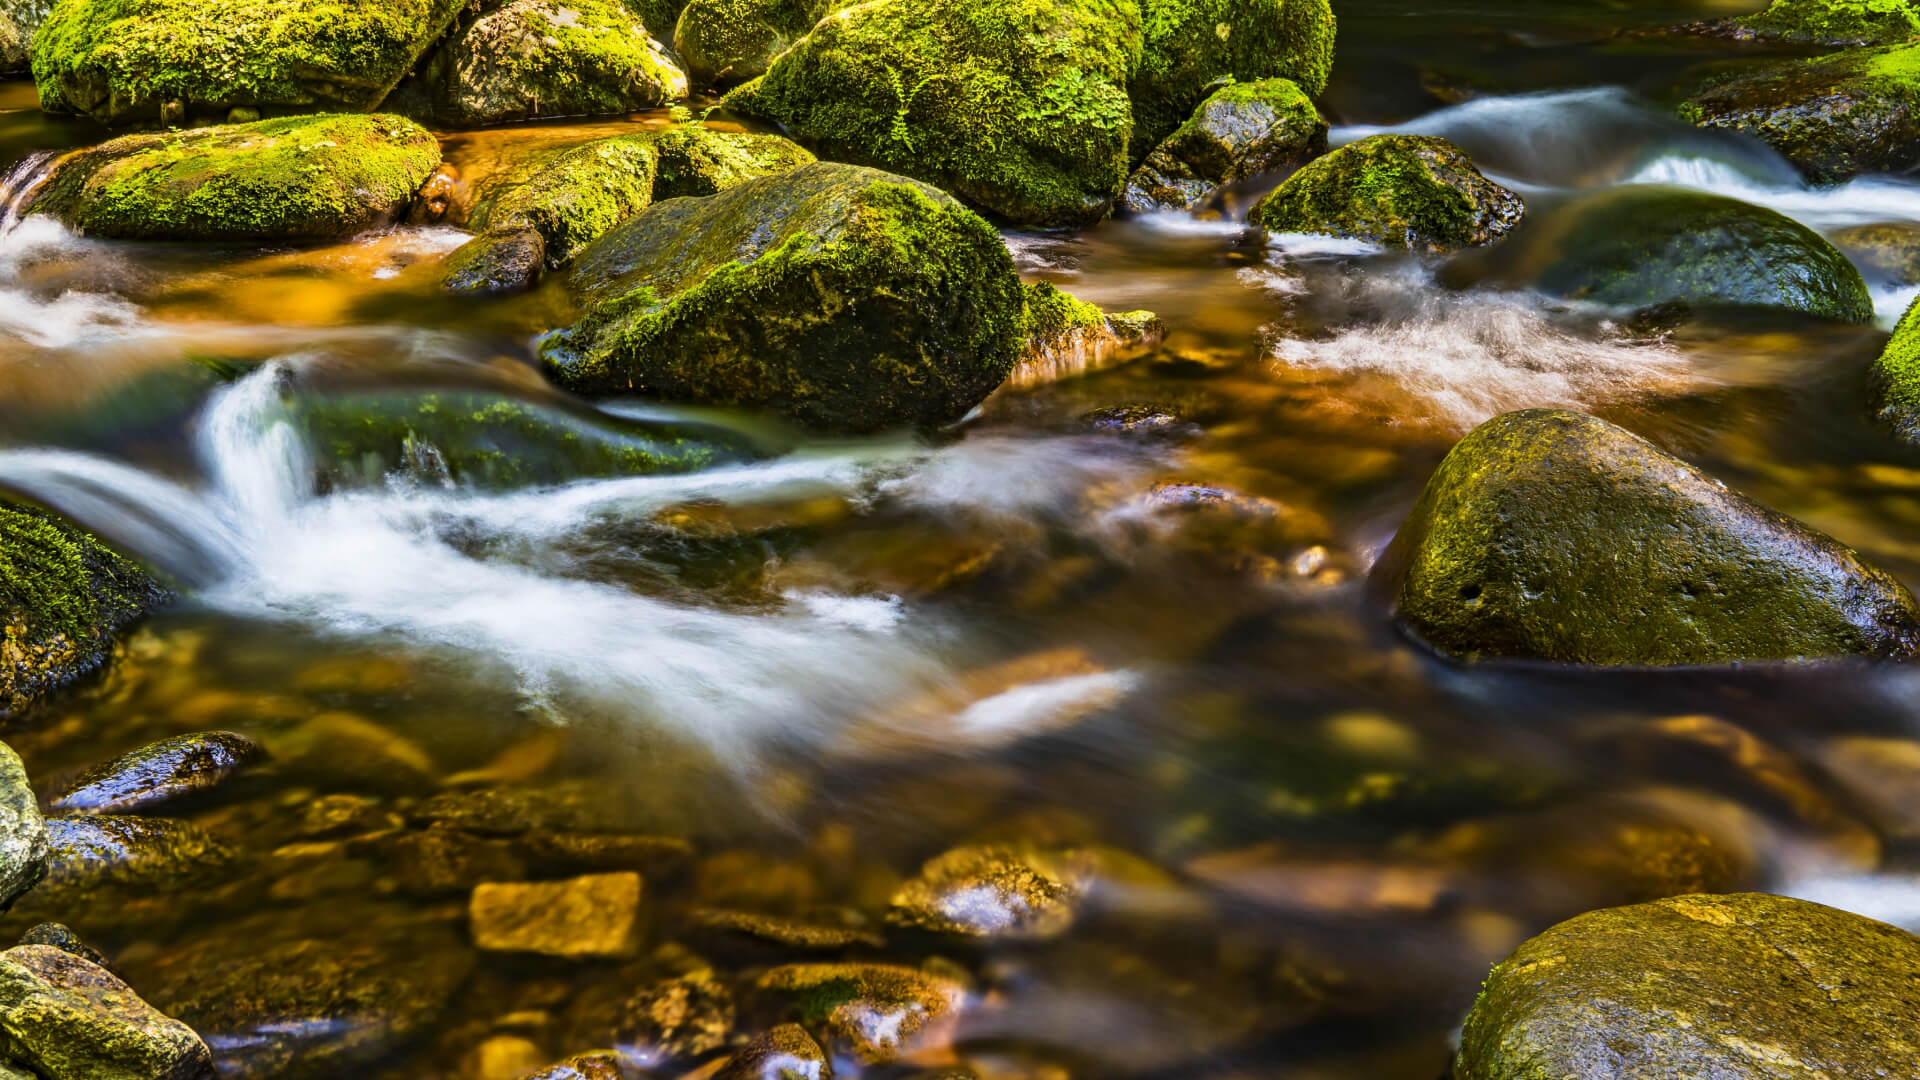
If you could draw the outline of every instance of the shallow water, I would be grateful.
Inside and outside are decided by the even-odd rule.
[[[982,1075],[1434,1079],[1486,969],[1527,935],[1573,913],[1687,886],[1779,889],[1919,927],[1920,675],[1862,665],[1657,674],[1449,666],[1394,632],[1364,577],[1442,454],[1479,420],[1522,406],[1575,406],[1615,420],[1920,583],[1920,458],[1868,422],[1863,376],[1885,333],[1778,316],[1656,330],[1437,262],[1309,237],[1260,238],[1231,223],[1155,217],[1066,234],[1007,234],[1020,269],[1113,310],[1154,309],[1169,328],[1164,344],[1067,378],[1000,392],[967,422],[933,436],[822,442],[763,418],[628,402],[566,404],[539,379],[528,344],[565,303],[554,291],[477,307],[438,296],[434,260],[464,238],[451,227],[404,228],[317,250],[227,251],[88,241],[33,219],[0,236],[0,484],[71,515],[175,576],[185,598],[134,634],[110,673],[19,720],[7,733],[40,785],[163,735],[225,727],[257,737],[277,758],[271,776],[191,815],[252,859],[231,882],[127,909],[58,911],[145,990],[172,959],[232,935],[347,942],[461,920],[463,894],[414,885],[394,859],[301,831],[317,798],[350,794],[401,821],[437,792],[585,785],[595,828],[686,839],[692,852],[647,874],[647,946],[627,965],[550,965],[486,957],[448,1003],[383,1060],[381,1077],[475,1076],[474,1047],[506,1030],[554,1058],[606,1041],[595,1010],[700,953],[731,975],[770,959],[708,942],[691,915],[705,906],[876,921],[894,887],[924,860],[962,843],[1003,841],[1106,853],[1093,907],[1070,935],[1047,945],[964,949],[897,930],[852,955],[953,962],[976,989],[953,1050]],[[1623,44],[1613,31],[1713,14],[1677,5],[1397,4],[1342,3],[1342,52],[1328,99],[1338,143],[1386,128],[1448,135],[1541,212],[1597,188],[1659,183],[1704,189],[1774,208],[1819,230],[1920,218],[1920,182],[1880,177],[1810,192],[1770,150],[1666,120],[1645,95],[1708,49]],[[368,389],[482,391],[589,414],[715,425],[755,448],[757,460],[691,474],[491,490],[449,485],[428,462],[355,485],[315,484],[320,448],[300,436],[293,406]],[[448,154],[468,183],[535,147],[668,122],[663,115],[449,135]],[[0,143],[9,164],[98,134],[41,117],[16,85],[0,95]],[[1126,439],[1089,428],[1087,411],[1134,402],[1169,406],[1187,426],[1166,439]],[[1878,313],[1895,318],[1914,292],[1876,280]],[[434,944],[409,960],[435,966],[465,946]]]

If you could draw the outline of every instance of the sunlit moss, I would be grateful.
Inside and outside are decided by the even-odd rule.
[[[1324,91],[1333,66],[1336,20],[1328,0],[1144,0],[1144,45],[1141,63],[1130,85],[1135,116],[1131,155],[1138,161],[1189,117],[1195,107],[1224,79],[1249,81],[1282,76],[1298,84],[1312,98]]]
[[[1920,14],[1909,0],[1776,0],[1761,12],[1734,20],[1736,25],[1758,35],[1782,40],[1822,44],[1894,44],[1911,40],[1920,35]]]
[[[1439,137],[1383,134],[1364,139],[1334,151],[1296,172],[1254,208],[1249,221],[1270,231],[1330,234],[1407,247],[1441,250],[1488,243],[1511,231],[1525,213],[1520,197],[1486,179],[1459,148]]]

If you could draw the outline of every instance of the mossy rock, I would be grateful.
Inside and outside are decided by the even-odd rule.
[[[224,114],[235,107],[297,111],[365,111],[376,107],[452,23],[462,4],[453,0],[60,0],[32,36],[33,72],[44,110],[85,113],[105,123]]]
[[[779,135],[720,131],[699,123],[676,127],[655,139],[659,162],[653,194],[654,200],[715,194],[753,179],[784,173],[818,160],[810,151]]]
[[[1695,82],[1697,87],[1678,107],[1679,116],[1701,127],[1741,133],[1766,141],[1816,184],[1834,184],[1869,173],[1904,173],[1920,165],[1920,44],[1888,48],[1852,50],[1809,60],[1784,60],[1715,71]]]
[[[867,1064],[889,1063],[912,1054],[934,1032],[950,1025],[966,997],[966,986],[944,975],[900,965],[848,963],[804,963],[787,965],[767,971],[757,981],[758,988],[789,1002],[801,1022],[828,1035],[830,1047],[837,1043]],[[875,1016],[888,1018],[886,1023],[873,1023]]]
[[[832,1075],[831,1065],[824,1051],[799,1024],[784,1024],[756,1037],[740,1048],[714,1075],[714,1080],[789,1080],[818,1080]]]
[[[548,267],[562,267],[609,230],[652,204],[659,156],[651,136],[623,135],[593,141],[538,158],[525,173],[480,194],[470,214],[469,226],[477,233],[504,228],[532,228],[542,236]]]
[[[1562,207],[1530,234],[1522,259],[1533,284],[1558,295],[1607,305],[1638,308],[1677,304],[1689,307],[1771,307],[1845,322],[1864,323],[1873,317],[1872,298],[1861,274],[1843,254],[1819,234],[1775,211],[1722,196],[1685,189],[1647,186],[1608,191]]]
[[[10,1060],[32,1066],[36,1074],[60,1080],[215,1080],[210,1048],[188,1026],[161,1013],[139,997],[123,980],[96,964],[50,945],[22,945],[0,953],[0,1032]]]
[[[546,266],[546,245],[540,233],[529,227],[510,227],[491,230],[474,238],[447,255],[441,281],[442,289],[452,295],[475,297],[502,297],[529,290],[539,279]]]
[[[1341,147],[1296,172],[1252,209],[1250,222],[1271,232],[1327,234],[1428,251],[1444,251],[1491,243],[1505,236],[1522,220],[1526,208],[1520,196],[1485,178],[1461,149],[1445,139],[1433,136],[1377,135]]]
[[[1852,258],[1859,267],[1876,272],[1895,284],[1906,286],[1920,284],[1920,225],[1908,222],[1889,222],[1849,227],[1827,234],[1832,243]]]
[[[1580,413],[1532,409],[1496,417],[1475,429],[1447,455],[1391,544],[1379,571],[1397,586],[1399,620],[1431,646],[1455,658],[1511,657],[1597,665],[1667,666],[1850,657],[1907,659],[1920,650],[1920,610],[1901,582],[1826,535],[1755,503],[1624,429]]]
[[[849,432],[957,420],[1002,382],[1012,367],[1024,327],[1024,297],[1009,256],[994,229],[943,193],[902,178],[855,166],[820,163],[746,183],[707,198],[667,200],[618,228],[589,249],[573,268],[571,284],[588,314],[574,327],[544,338],[539,351],[552,379],[571,390],[597,394],[634,392],[685,401],[770,408],[817,428]]]
[[[432,56],[426,74],[435,120],[467,127],[540,117],[621,113],[654,108],[687,96],[687,77],[667,55],[648,27],[618,0],[512,0],[467,22]]]
[[[1890,45],[1911,41],[1920,36],[1920,13],[1909,0],[1776,0],[1758,13],[1726,20],[1742,36],[1766,40],[1834,46]]]
[[[492,490],[564,483],[578,479],[680,473],[751,460],[755,454],[742,441],[715,428],[628,420],[477,391],[450,390],[435,392],[379,391],[295,396],[285,404],[289,418],[313,452],[321,484],[338,489],[383,484],[390,475],[405,472],[429,483],[443,481]]]
[[[1919,1004],[1913,991],[1913,972],[1920,967],[1920,938],[1882,923],[1812,903],[1767,894],[1686,896],[1583,914],[1532,938],[1493,970],[1465,1025],[1453,1073],[1454,1080],[1598,1080],[1656,1076],[1809,1080],[1920,1075]]]
[[[73,897],[103,885],[127,886],[159,891],[179,889],[211,882],[237,859],[234,850],[190,822],[160,818],[104,815],[88,817],[56,817],[47,821],[49,858],[46,876],[39,892]],[[36,903],[51,899],[35,894]]]
[[[1014,847],[997,845],[957,847],[925,863],[919,874],[902,885],[890,899],[889,921],[961,938],[992,940],[1043,940],[1060,936],[1072,927],[1083,898],[1085,859],[1046,855]]]
[[[1135,213],[1190,209],[1201,204],[1223,186],[1296,166],[1326,151],[1328,128],[1310,97],[1289,79],[1272,79],[1232,85],[1209,96],[1179,128],[1155,149],[1129,179],[1122,197],[1123,207]]]
[[[20,66],[9,70],[28,71],[26,52],[37,29],[45,20],[53,5],[52,0],[0,0],[0,16],[4,14],[18,36],[22,57]]]
[[[48,692],[98,668],[107,659],[113,635],[158,606],[167,595],[144,571],[88,534],[42,511],[0,499],[0,717],[16,713]]]
[[[0,742],[0,912],[10,908],[14,901],[40,881],[44,873],[49,844],[46,826],[23,763],[10,746]]]
[[[440,162],[440,147],[433,135],[410,120],[384,115],[326,115],[280,119],[172,132],[125,136],[63,158],[29,210],[52,215],[84,234],[121,239],[274,242],[333,241],[401,218],[419,187]]]
[[[775,122],[826,159],[873,165],[932,183],[1018,223],[1037,225],[1084,225],[1105,217],[1126,176],[1133,119],[1127,85],[1141,55],[1139,10],[1131,0],[870,0],[835,13],[775,60],[765,76],[733,91],[723,103],[735,112]]]
[[[1153,343],[1163,334],[1163,326],[1155,313],[1144,311],[1109,313],[1043,281],[1025,284],[1025,345],[1014,382],[1019,385],[1031,375],[1031,382],[1040,382],[1095,365],[1119,349]],[[1062,368],[1056,376],[1045,369]]]
[[[1145,34],[1142,60],[1130,84],[1135,116],[1131,155],[1137,162],[1189,118],[1192,112],[1223,80],[1248,82],[1277,77],[1292,80],[1311,98],[1324,92],[1333,64],[1336,22],[1329,0],[1142,0]]]
[[[1874,363],[1870,376],[1879,419],[1908,442],[1920,442],[1920,300],[1916,300],[1903,316],[1881,354]]]
[[[735,85],[765,74],[773,60],[810,31],[832,5],[826,0],[689,0],[672,32],[674,49],[682,59],[695,86],[706,87]]]

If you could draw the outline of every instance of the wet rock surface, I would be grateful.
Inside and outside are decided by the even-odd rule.
[[[834,1074],[825,1053],[800,1025],[789,1024],[777,1027],[754,1039],[736,1053],[715,1075],[715,1080],[828,1080]]]
[[[940,1042],[950,1031],[966,998],[966,988],[950,977],[895,964],[792,964],[768,971],[758,979],[758,988],[793,1003],[803,1023],[827,1032],[830,1043],[838,1044],[860,1059],[870,1063],[889,1063],[913,1052],[915,1048]]]
[[[207,1045],[188,1026],[157,1011],[117,977],[89,961],[48,945],[21,945],[0,954],[0,1033],[4,1033],[7,1056],[52,1080],[214,1080],[213,1060]]]
[[[47,829],[21,760],[11,747],[0,742],[0,910],[8,907],[40,881],[44,873],[50,847]]]
[[[623,1005],[614,1036],[621,1060],[633,1069],[655,1069],[694,1061],[725,1046],[734,1028],[736,1014],[734,997],[723,982],[707,972],[665,980],[640,990]]]
[[[1428,251],[1444,251],[1493,243],[1517,226],[1526,212],[1522,197],[1486,179],[1461,149],[1444,139],[1432,136],[1378,135],[1344,146],[1293,174],[1252,209],[1249,222],[1270,232],[1324,234]]]
[[[431,88],[434,118],[450,123],[471,126],[548,116],[628,112],[655,107],[685,97],[688,79],[655,39],[657,34],[621,3],[609,0],[512,0],[484,10],[443,44],[426,66],[424,81]]]
[[[1134,213],[1193,209],[1206,203],[1221,187],[1294,167],[1325,151],[1327,127],[1310,98],[1291,80],[1276,79],[1236,84],[1213,94],[1129,176],[1119,205]]]
[[[216,877],[238,857],[229,846],[194,824],[170,819],[103,815],[90,817],[54,818],[47,821],[48,861],[43,890],[72,896],[99,885],[178,890]]]
[[[1043,858],[1034,853],[1003,847],[956,848],[928,862],[892,899],[889,918],[897,923],[958,936],[993,939],[1043,939],[1058,936],[1071,928],[1080,899],[1080,874],[1072,857]]]
[[[265,759],[265,750],[246,736],[231,732],[207,732],[180,736],[151,744],[88,770],[48,804],[50,810],[62,813],[95,814],[122,814],[143,810],[178,798],[209,791],[241,771]]]
[[[475,944],[484,951],[525,952],[567,958],[598,958],[628,956],[636,949],[642,881],[638,874],[589,875],[565,881],[532,883],[486,883],[475,888],[468,910]]]

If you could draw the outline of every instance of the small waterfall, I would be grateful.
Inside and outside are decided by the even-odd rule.
[[[25,212],[38,192],[51,177],[55,166],[63,156],[50,151],[37,151],[30,153],[14,166],[0,182],[0,238],[11,233],[19,224]]]

